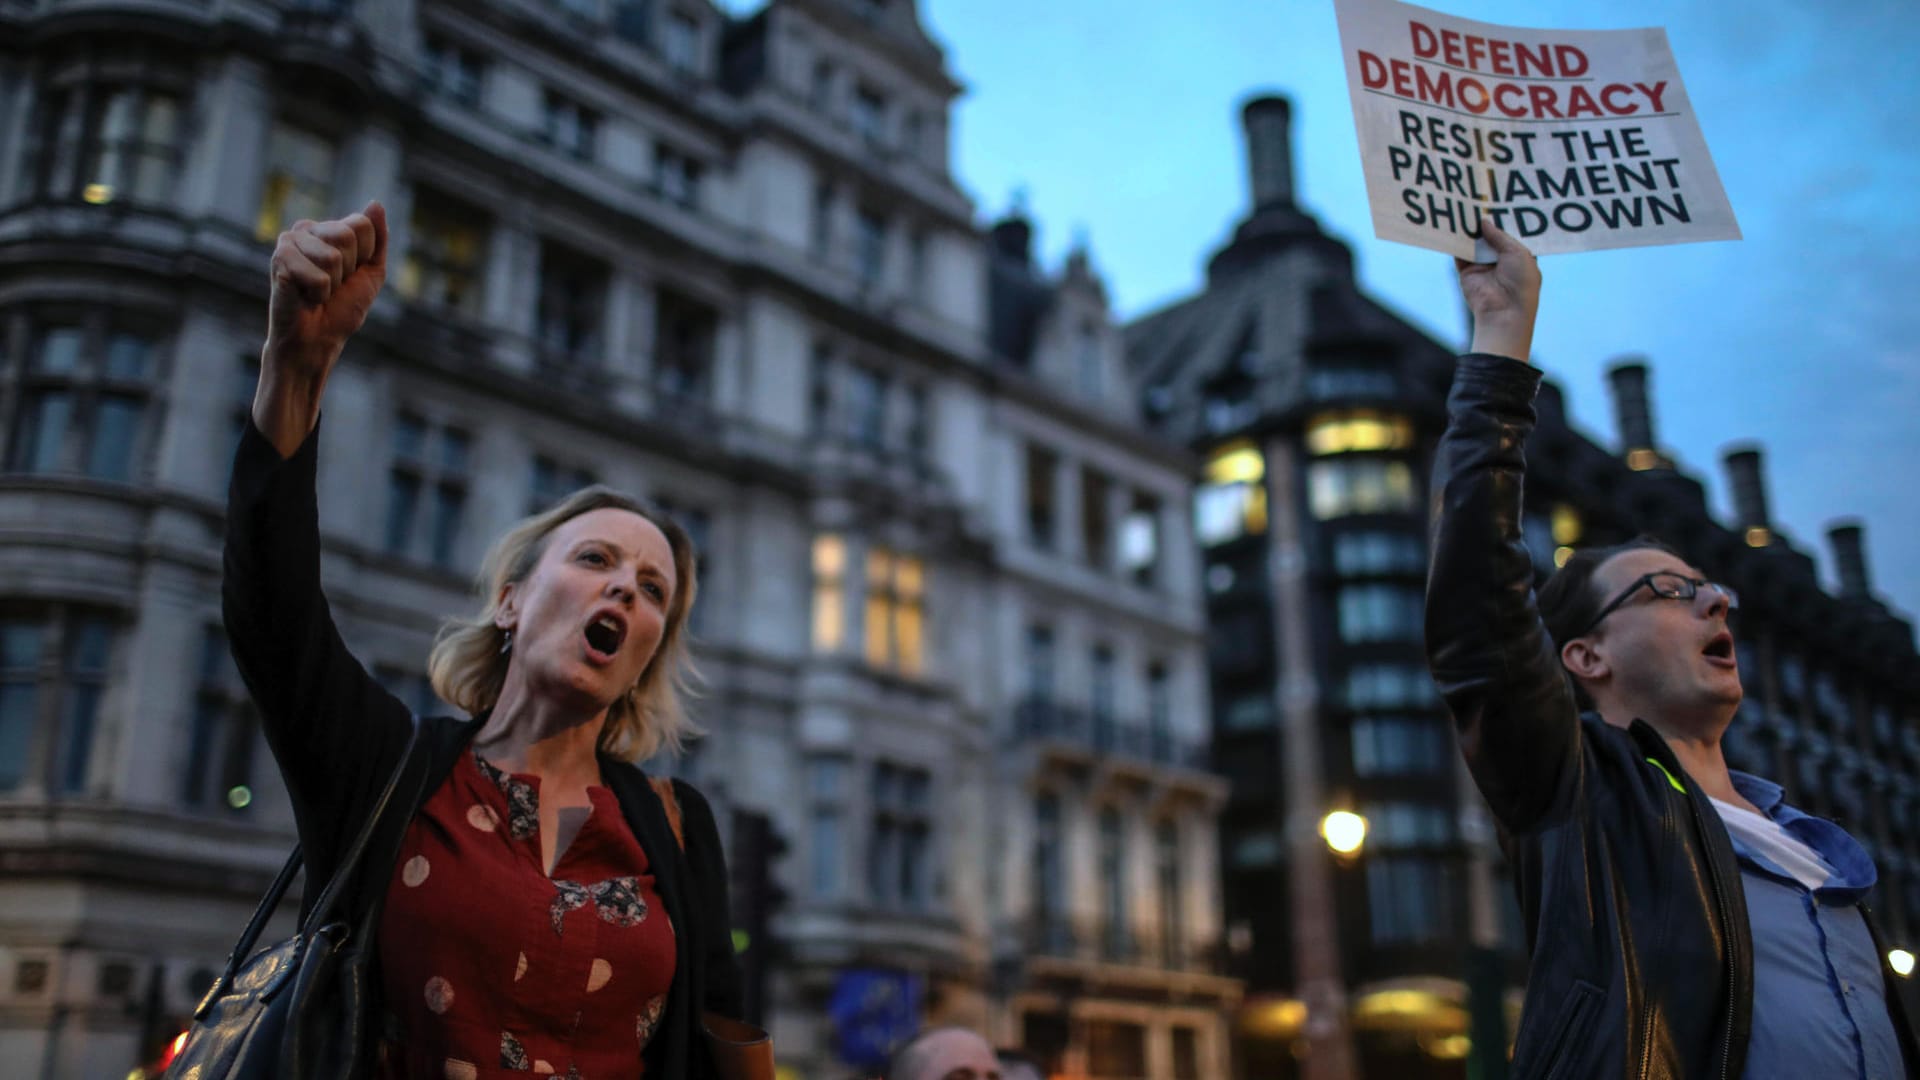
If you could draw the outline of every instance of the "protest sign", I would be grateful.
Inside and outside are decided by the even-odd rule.
[[[1482,214],[1539,254],[1741,238],[1738,227],[1685,91],[1664,30],[1572,31],[1507,27],[1461,19],[1395,0],[1336,0],[1339,29],[1376,236],[1472,259]]]

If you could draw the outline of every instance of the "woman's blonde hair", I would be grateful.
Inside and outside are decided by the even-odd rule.
[[[569,520],[595,510],[610,508],[632,512],[659,527],[669,541],[677,583],[670,600],[660,641],[635,686],[611,705],[597,744],[602,752],[630,761],[643,761],[664,749],[676,753],[700,730],[684,710],[683,698],[690,697],[695,671],[687,648],[686,623],[696,592],[695,552],[687,534],[670,516],[643,501],[598,485],[579,490],[549,509],[519,521],[493,544],[475,581],[483,606],[476,618],[449,617],[438,632],[427,666],[433,690],[444,700],[475,715],[492,708],[499,698],[508,666],[505,632],[494,624],[506,586],[525,581],[543,555],[552,533]]]

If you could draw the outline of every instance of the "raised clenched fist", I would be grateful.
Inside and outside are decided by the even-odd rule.
[[[1482,217],[1480,234],[1498,257],[1494,263],[1478,263],[1455,259],[1463,298],[1473,318],[1473,351],[1528,361],[1540,296],[1541,274],[1533,255],[1519,242]]]
[[[290,376],[322,379],[339,356],[347,340],[363,323],[385,280],[388,231],[384,207],[375,200],[359,212],[337,220],[317,222],[302,219],[279,235],[271,260],[271,291],[268,338],[262,360]]]

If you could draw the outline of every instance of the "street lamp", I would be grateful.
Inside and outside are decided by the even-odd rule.
[[[1364,843],[1368,825],[1367,820],[1359,814],[1345,810],[1336,810],[1327,814],[1321,822],[1320,832],[1331,850],[1342,856],[1356,855]]]
[[[1915,958],[1914,954],[1905,949],[1895,948],[1888,952],[1887,959],[1890,966],[1900,977],[1909,977],[1913,971],[1915,966]]]

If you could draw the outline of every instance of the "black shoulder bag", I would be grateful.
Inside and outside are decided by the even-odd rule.
[[[419,750],[422,723],[417,715],[396,769],[371,807],[366,823],[345,853],[294,937],[254,954],[255,941],[281,901],[303,860],[297,846],[243,931],[223,971],[196,1008],[186,1042],[166,1074],[170,1080],[345,1080],[362,1074],[376,1038],[371,1011],[376,920],[383,905],[366,903],[335,918],[347,886],[365,859],[366,850],[391,812],[404,812],[411,802],[395,803],[394,796]],[[363,887],[381,887],[385,879],[368,878]]]

